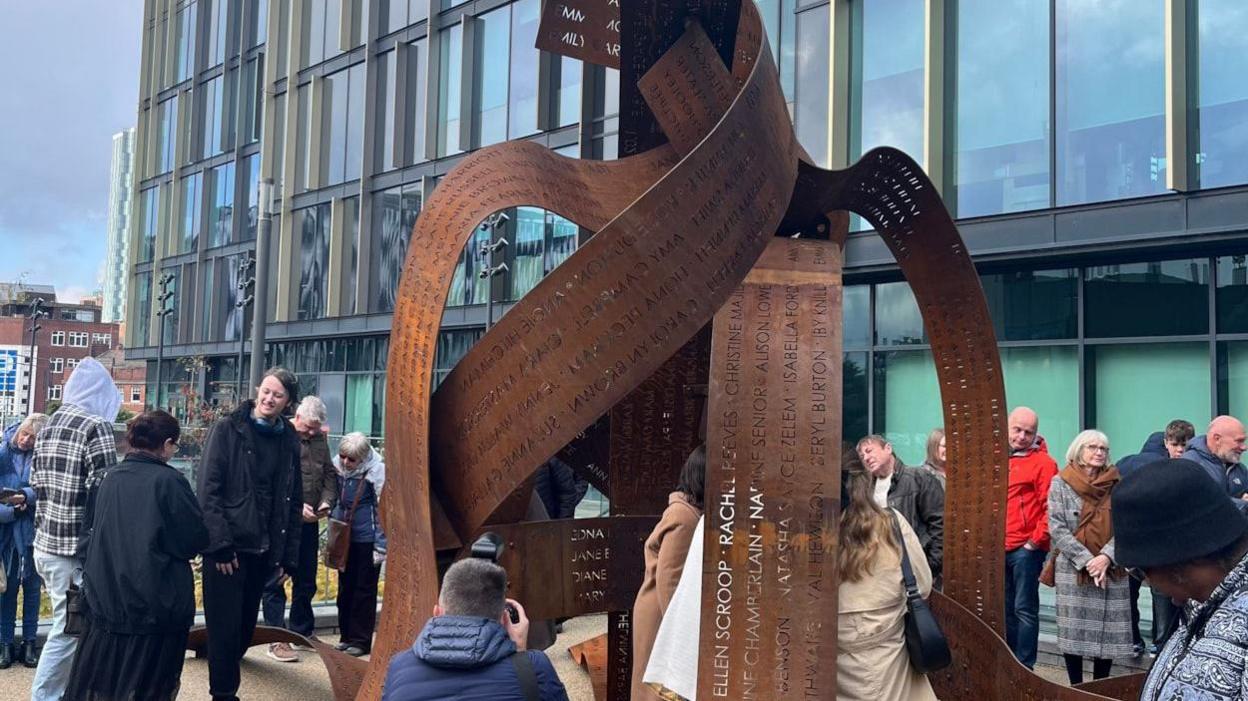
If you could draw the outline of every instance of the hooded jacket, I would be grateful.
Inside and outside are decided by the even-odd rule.
[[[1146,440],[1141,448],[1139,453],[1125,457],[1118,461],[1117,465],[1120,475],[1124,478],[1139,468],[1156,461],[1168,459],[1169,454],[1164,441],[1164,432],[1154,432]]]
[[[20,509],[0,503],[0,566],[4,566],[11,578],[17,579],[17,573],[21,571],[23,580],[35,573],[33,562],[25,556],[33,544],[35,535],[34,517],[37,501],[36,491],[29,482],[34,450],[24,452],[17,450],[12,442],[21,423],[15,423],[4,430],[0,440],[0,487],[21,490],[26,496],[26,509]]]
[[[1053,479],[1058,473],[1056,462],[1050,457],[1044,437],[1037,436],[1035,443],[1026,450],[1013,452],[1009,459],[1006,514],[1005,549],[1009,551],[1022,547],[1029,539],[1041,550],[1048,551],[1050,547],[1047,506],[1049,490]]]
[[[383,701],[525,701],[511,657],[518,651],[499,621],[476,617],[445,615],[429,619],[413,646],[395,656],[389,666],[383,688]],[[535,673],[541,701],[567,701],[567,694],[549,659],[541,651],[527,651],[527,655]]]
[[[299,436],[288,420],[282,417],[282,457],[274,472],[269,505],[261,505],[252,480],[259,470],[253,414],[254,403],[246,400],[232,413],[213,424],[206,441],[198,474],[198,497],[209,535],[209,542],[203,554],[219,562],[229,562],[238,551],[268,554],[268,564],[282,567],[290,573],[296,569],[302,520],[302,487]],[[267,511],[267,521],[261,516]]]
[[[1248,493],[1248,469],[1241,462],[1228,465],[1210,451],[1206,435],[1199,435],[1189,442],[1185,451],[1181,457],[1186,460],[1190,460],[1199,464],[1214,481],[1224,488],[1227,494],[1233,498],[1239,499]]]
[[[77,366],[66,384],[61,408],[53,414],[37,438],[30,480],[38,495],[39,504],[36,514],[35,548],[41,552],[64,557],[75,557],[89,492],[107,469],[118,462],[112,426],[121,404],[121,395],[108,372],[98,361],[87,357]]]

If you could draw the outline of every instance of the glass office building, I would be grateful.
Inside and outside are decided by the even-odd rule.
[[[1180,416],[1202,426],[1215,412],[1248,413],[1248,85],[1241,72],[1248,52],[1248,12],[1238,0],[834,0],[767,0],[759,2],[799,138],[820,165],[842,168],[876,145],[901,147],[925,167],[940,189],[979,267],[1002,347],[1008,401],[1034,406],[1056,455],[1081,427],[1106,430],[1116,457],[1136,450],[1149,432]],[[541,0],[146,0],[131,242],[129,354],[153,360],[163,322],[166,393],[176,405],[181,386],[229,401],[240,339],[250,328],[250,307],[240,304],[240,264],[254,254],[260,178],[277,183],[268,289],[270,361],[290,367],[329,404],[333,428],[381,435],[387,343],[398,278],[413,222],[438,181],[466,152],[509,139],[531,140],[568,155],[604,160],[617,157],[618,73],[534,50]],[[845,256],[845,410],[846,438],[884,432],[907,462],[921,461],[923,438],[941,419],[932,358],[914,301],[880,239],[855,217]],[[482,226],[465,251],[451,287],[437,349],[440,378],[509,306],[572,252],[588,233],[552,212],[518,207]],[[157,279],[171,272],[169,316],[157,317]],[[487,259],[480,246],[503,239],[509,243]],[[480,273],[502,261],[508,271],[489,279]]]

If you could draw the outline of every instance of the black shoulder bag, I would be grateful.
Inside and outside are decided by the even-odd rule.
[[[892,512],[893,529],[901,554],[902,581],[906,592],[905,640],[908,654],[912,666],[918,673],[929,674],[951,665],[951,655],[947,640],[927,603],[919,593],[897,514]]]
[[[534,669],[526,651],[517,651],[511,659],[516,671],[522,693],[526,701],[540,701],[539,689]]]

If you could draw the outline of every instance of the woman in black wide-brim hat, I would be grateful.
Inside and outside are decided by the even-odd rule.
[[[1140,698],[1144,701],[1195,698],[1210,701],[1241,699],[1248,682],[1248,518],[1198,464],[1187,460],[1173,459],[1148,464],[1122,480],[1112,496],[1112,520],[1117,542],[1116,563],[1129,568],[1133,576],[1143,579],[1157,595],[1169,596],[1179,606],[1187,605],[1187,618],[1182,620],[1154,663]]]

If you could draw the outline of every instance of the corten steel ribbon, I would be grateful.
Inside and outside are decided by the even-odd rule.
[[[386,667],[391,656],[412,643],[438,595],[430,499],[438,500],[461,542],[473,536],[528,474],[642,382],[709,320],[753,265],[773,234],[824,228],[837,210],[852,209],[871,221],[894,251],[925,316],[941,385],[953,475],[947,516],[946,587],[966,609],[940,606],[946,620],[975,622],[950,627],[956,656],[975,643],[987,651],[970,672],[1010,658],[992,631],[1001,629],[1004,483],[1003,386],[987,308],[969,257],[930,182],[910,158],[893,149],[876,149],[847,171],[827,172],[802,163],[757,13],[751,3],[743,7],[733,67],[737,85],[725,93],[722,75],[710,84],[699,82],[711,69],[700,31],[670,55],[663,81],[646,96],[671,144],[617,162],[595,163],[563,158],[530,143],[510,143],[483,149],[466,157],[433,194],[416,225],[394,317],[387,391],[389,487],[383,495],[382,516],[391,544],[384,611],[363,684],[345,667],[334,684],[337,698],[378,699]],[[521,300],[462,360],[435,397],[430,395],[435,343],[452,272],[464,245],[480,221],[497,211],[522,204],[546,208],[598,233]],[[1006,668],[1014,690],[1033,687],[1039,678]],[[1035,698],[1097,698],[1077,690],[1045,691]],[[661,95],[678,96],[678,103],[658,104]]]

